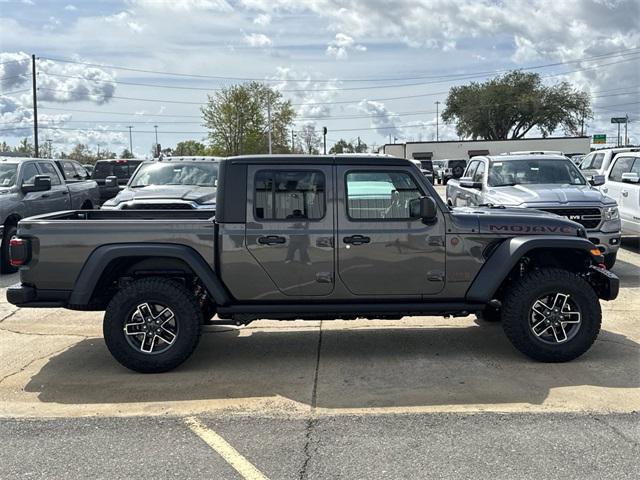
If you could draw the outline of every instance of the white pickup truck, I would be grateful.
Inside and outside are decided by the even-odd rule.
[[[640,153],[628,151],[615,156],[605,176],[605,184],[601,187],[601,191],[618,202],[622,229],[622,233],[626,235],[640,235]]]

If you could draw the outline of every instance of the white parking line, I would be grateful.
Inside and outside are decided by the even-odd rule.
[[[235,449],[223,438],[194,417],[186,417],[185,422],[189,428],[215,451],[241,475],[246,480],[267,480],[269,479]]]

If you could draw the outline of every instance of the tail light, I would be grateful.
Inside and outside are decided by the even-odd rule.
[[[17,237],[12,237],[9,242],[9,248],[10,264],[13,266],[18,266],[25,265],[30,260],[30,256],[31,252],[29,240]]]

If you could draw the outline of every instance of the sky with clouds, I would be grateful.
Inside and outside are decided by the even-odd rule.
[[[12,144],[31,134],[32,115],[30,90],[31,54],[38,55],[39,117],[42,140],[51,139],[55,150],[68,149],[77,141],[118,151],[129,144],[128,126],[133,126],[134,151],[141,156],[149,154],[157,125],[160,144],[171,147],[180,140],[206,138],[198,108],[214,90],[252,78],[266,81],[290,98],[298,114],[296,129],[307,123],[329,127],[328,143],[342,138],[380,145],[389,141],[434,140],[437,101],[444,103],[449,86],[482,80],[507,69],[528,68],[541,74],[548,84],[567,79],[592,94],[595,118],[588,122],[587,133],[617,134],[609,117],[630,115],[629,137],[640,143],[640,0],[290,0],[0,0],[0,139]],[[454,126],[439,124],[440,139],[457,139]]]

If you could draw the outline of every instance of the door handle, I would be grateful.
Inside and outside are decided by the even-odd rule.
[[[622,191],[622,196],[627,197],[628,197],[628,191]]]
[[[258,243],[264,245],[271,245],[282,244],[286,243],[286,239],[287,238],[279,236],[272,235],[268,236],[258,237]]]
[[[370,243],[370,237],[368,237],[361,235],[355,235],[351,236],[345,237],[343,239],[344,244],[359,245],[366,244]]]

